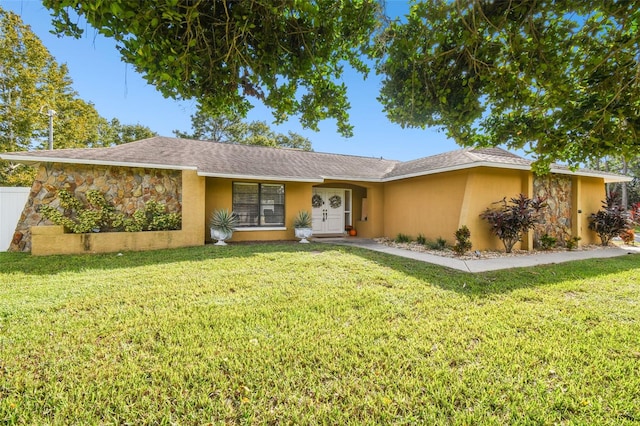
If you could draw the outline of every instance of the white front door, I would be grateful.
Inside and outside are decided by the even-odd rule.
[[[313,188],[312,211],[312,226],[314,235],[344,233],[345,223],[345,193],[344,189],[323,188]]]

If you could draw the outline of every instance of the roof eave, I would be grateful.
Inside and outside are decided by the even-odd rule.
[[[283,182],[298,182],[321,183],[325,181],[322,177],[314,178],[306,177],[284,176],[253,175],[243,174],[224,173],[204,172],[198,172],[198,176],[233,179],[254,180]]]
[[[0,158],[9,161],[14,161],[29,165],[34,165],[45,162],[52,163],[79,164],[90,165],[113,166],[126,167],[163,169],[174,170],[197,170],[197,168],[193,166],[189,166],[171,165],[151,163],[125,162],[102,160],[98,160],[71,158],[55,158],[43,156],[25,156],[8,154],[0,154]]]
[[[610,175],[602,173],[583,171],[577,170],[579,171],[574,172],[570,170],[552,167],[550,170],[551,173],[559,174],[563,174],[573,176],[580,176],[587,177],[602,178],[605,184],[606,183],[629,182],[633,180],[633,178],[628,176],[618,175]]]
[[[346,181],[355,182],[366,182],[379,183],[384,182],[384,178],[372,178],[356,177],[334,176],[321,176],[326,180]]]
[[[462,170],[478,167],[486,167],[521,170],[531,170],[530,165],[521,165],[485,162],[474,162],[465,164],[446,167],[439,168],[430,170],[384,178],[383,181],[388,182],[422,176],[447,172]]]

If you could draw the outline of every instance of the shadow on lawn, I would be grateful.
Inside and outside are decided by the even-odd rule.
[[[522,288],[542,286],[565,281],[588,279],[640,268],[640,254],[633,254],[612,258],[597,258],[585,260],[579,260],[555,264],[533,266],[477,273],[471,273],[459,271],[428,263],[349,246],[342,246],[336,249],[357,255],[366,259],[402,272],[413,277],[444,289],[472,296],[482,296],[508,292]]]
[[[615,258],[583,260],[557,264],[471,274],[423,262],[368,250],[362,248],[327,244],[314,244],[302,245],[295,242],[280,242],[270,243],[237,243],[222,247],[210,245],[189,248],[140,252],[131,252],[89,255],[62,255],[37,257],[22,253],[0,253],[0,273],[19,273],[37,275],[51,275],[65,272],[118,269],[163,264],[233,258],[250,258],[254,256],[272,253],[288,253],[307,252],[318,253],[331,251],[350,254],[409,275],[430,285],[435,285],[441,288],[474,297],[507,292],[521,288],[540,286],[564,281],[585,279],[640,268],[640,255],[629,255]]]

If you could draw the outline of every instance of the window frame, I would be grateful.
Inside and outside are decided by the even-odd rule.
[[[286,185],[283,183],[261,182],[256,182],[234,181],[232,184],[232,204],[233,210],[237,215],[236,206],[236,185],[257,185],[257,203],[252,205],[255,207],[251,210],[257,209],[257,224],[239,224],[236,229],[236,231],[248,230],[279,230],[286,229],[286,216],[285,212],[286,202]],[[264,214],[265,208],[263,189],[266,186],[277,186],[282,188],[282,203],[273,204],[275,212],[275,206],[282,206],[282,222],[274,223],[267,223]],[[250,205],[253,203],[241,203],[245,205]]]

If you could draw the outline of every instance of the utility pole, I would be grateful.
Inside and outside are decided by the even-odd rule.
[[[53,150],[53,117],[56,113],[53,109],[49,109],[47,113],[49,118],[49,131],[48,146],[49,150]]]

